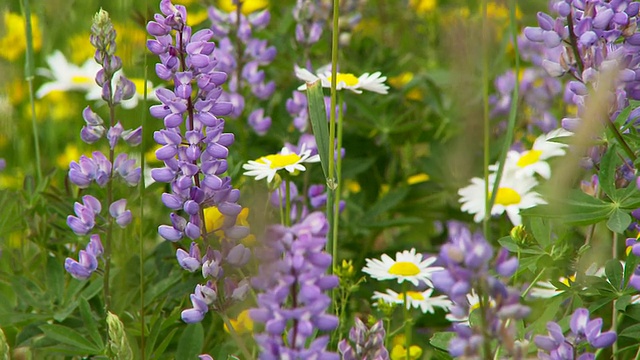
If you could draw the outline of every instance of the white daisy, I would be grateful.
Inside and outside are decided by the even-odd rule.
[[[429,267],[436,261],[436,257],[429,257],[423,260],[422,254],[417,253],[414,248],[409,251],[397,252],[395,260],[385,254],[381,255],[381,260],[375,259],[366,259],[366,265],[362,270],[373,278],[379,280],[397,279],[399,284],[406,280],[418,286],[420,281],[425,282],[428,286],[433,287],[431,280],[432,273],[444,269],[441,267]]]
[[[249,176],[253,176],[256,180],[260,180],[266,177],[268,182],[272,181],[279,170],[285,170],[292,174],[296,174],[297,172],[307,170],[302,163],[312,163],[320,161],[319,155],[315,155],[311,156],[311,150],[306,149],[306,147],[303,143],[299,153],[294,152],[284,146],[279,154],[263,156],[256,160],[251,160],[246,164],[243,165],[243,169],[247,170],[244,175]]]
[[[539,204],[547,204],[537,192],[531,190],[537,185],[537,181],[532,177],[516,177],[513,173],[505,172],[501,180],[493,207],[491,210],[491,215],[500,215],[506,211],[509,218],[514,225],[520,225],[522,221],[520,214],[520,210],[530,208]],[[477,177],[470,180],[472,184],[466,187],[459,189],[458,193],[461,197],[459,202],[462,203],[461,210],[471,214],[475,214],[474,221],[479,223],[484,218],[486,202],[485,193],[485,180]],[[489,176],[489,191],[494,187],[495,175]]]
[[[529,296],[533,298],[550,298],[554,297],[563,293],[566,289],[557,287],[549,281],[539,281],[530,289]],[[561,277],[557,280],[562,283],[568,287],[571,287],[571,283],[575,282],[575,275],[573,275],[568,278],[564,277]]]
[[[53,79],[53,81],[45,83],[40,87],[36,93],[37,98],[41,98],[54,91],[81,91],[88,92],[95,88],[99,88],[95,81],[95,77],[100,67],[92,58],[85,61],[81,67],[69,62],[60,51],[56,51],[51,55],[47,57],[46,61],[50,69],[38,69],[38,74]]]
[[[505,164],[505,169],[515,171],[515,175],[519,177],[526,176],[532,176],[535,172],[546,179],[550,178],[551,172],[550,165],[544,160],[557,156],[561,156],[565,154],[565,148],[569,145],[553,141],[551,140],[573,135],[574,134],[561,128],[559,128],[548,133],[540,135],[534,142],[531,150],[520,152],[512,150],[508,152]],[[499,167],[493,164],[489,169],[495,171]]]
[[[471,293],[466,294],[466,298],[468,303],[469,314],[480,307],[480,299],[477,293],[472,289]],[[455,316],[452,314],[448,314],[444,317],[451,322],[469,323],[469,319],[468,314],[465,316]],[[489,307],[496,307],[496,303],[493,298],[489,298]]]
[[[355,93],[361,94],[363,89],[381,94],[387,94],[389,87],[383,83],[387,80],[387,76],[381,76],[381,72],[376,72],[372,74],[365,73],[358,77],[350,73],[337,73],[337,84],[336,86],[337,90],[347,89]],[[327,88],[331,87],[331,71],[322,71],[316,76],[307,70],[296,65],[295,68],[295,73],[298,78],[308,83],[313,82],[320,79],[323,87]],[[303,84],[297,90],[302,91],[306,90],[307,85]]]
[[[452,301],[445,295],[439,295],[432,298],[433,289],[428,289],[422,292],[418,291],[408,291],[407,294],[409,298],[408,307],[420,308],[423,313],[435,313],[435,308],[437,307],[448,311],[453,305]],[[372,297],[373,301],[379,299],[390,304],[404,304],[404,293],[398,293],[388,288],[385,293],[375,291]]]

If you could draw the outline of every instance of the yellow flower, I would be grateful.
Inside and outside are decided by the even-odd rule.
[[[55,121],[62,121],[78,115],[81,111],[77,101],[73,101],[69,99],[69,93],[62,91],[51,91],[46,97],[41,100],[42,106],[44,109],[43,115],[48,115]]]
[[[64,169],[68,169],[71,161],[76,161],[80,158],[81,154],[76,145],[71,143],[66,146],[64,153],[58,156],[56,160],[56,164],[59,168]]]
[[[393,338],[392,345],[392,350],[390,356],[391,360],[402,360],[406,359],[406,350],[405,346],[406,342],[406,337],[401,334]],[[410,359],[415,360],[421,357],[423,352],[422,348],[416,345],[412,345],[409,349]]]
[[[198,25],[203,22],[208,18],[208,11],[205,9],[197,11],[191,11],[191,9],[187,18],[187,25],[192,27]]]
[[[73,35],[69,37],[68,42],[68,46],[72,51],[66,52],[70,54],[70,60],[74,63],[78,65],[82,65],[87,59],[93,58],[95,52],[95,48],[89,43],[90,34],[87,30],[86,32],[78,33]]]
[[[409,4],[411,8],[417,12],[419,14],[426,14],[431,12],[436,9],[437,5],[437,1],[435,0],[410,0]]]
[[[345,183],[346,185],[346,189],[351,193],[359,193],[361,190],[361,186],[357,181],[349,179],[347,179]]]
[[[223,237],[224,233],[220,229],[224,223],[224,216],[214,205],[213,207],[205,208],[204,213],[205,225],[208,233],[212,232],[219,237]],[[249,209],[244,207],[236,219],[236,225],[250,227],[248,221]],[[256,243],[255,235],[251,234],[240,240],[240,241],[244,246],[251,247]]]
[[[131,22],[126,23],[113,23],[117,34],[117,48],[116,52],[118,56],[120,56],[123,62],[123,66],[125,69],[136,64],[136,62],[146,50],[147,32],[135,23]]]
[[[261,10],[269,6],[269,1],[265,0],[241,0],[241,12],[246,15],[256,11]],[[219,8],[226,12],[235,12],[237,7],[233,4],[233,0],[219,0],[218,3]]]
[[[4,58],[10,61],[14,61],[23,54],[26,50],[27,45],[26,41],[25,24],[25,20],[23,16],[10,12],[4,12],[4,22],[5,26],[3,31],[4,35],[0,40],[0,50],[1,48],[0,57]],[[40,50],[42,43],[42,36],[38,24],[39,24],[38,19],[35,15],[31,15],[31,20],[33,48],[36,52]]]
[[[231,324],[233,328],[236,332],[238,334],[251,333],[253,330],[253,322],[249,315],[249,310],[244,310],[238,315],[237,319],[229,319]],[[224,328],[226,332],[230,331],[225,323]]]
[[[410,176],[407,180],[408,185],[412,185],[428,181],[430,178],[428,174],[424,173],[420,173],[415,175]]]

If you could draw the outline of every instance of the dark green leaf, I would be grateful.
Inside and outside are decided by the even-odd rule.
[[[626,337],[634,339],[639,339],[640,337],[640,324],[636,324],[626,328],[619,332],[619,336],[622,337]]]
[[[432,346],[438,349],[445,350],[443,351],[448,351],[448,346],[450,341],[456,336],[456,332],[439,332],[437,333],[436,333],[431,337],[429,341]]]
[[[616,209],[611,216],[607,222],[607,227],[611,230],[617,233],[623,233],[628,227],[631,223],[632,220],[630,215],[626,212],[620,209]]]
[[[514,253],[518,252],[519,248],[519,247],[515,242],[510,236],[506,236],[499,239],[498,242],[501,246]]]
[[[539,217],[531,217],[530,220],[530,228],[533,235],[536,240],[541,247],[544,248],[551,244],[551,230],[550,225],[548,220],[543,219]]]
[[[531,216],[545,218],[558,218],[569,224],[578,225],[588,225],[597,223],[606,219],[616,210],[616,205],[590,196],[579,190],[573,190],[569,192],[567,200],[561,199],[550,205],[542,205],[521,211],[522,216]]]
[[[86,299],[80,297],[79,302],[79,307],[80,311],[84,324],[87,329],[89,335],[95,344],[100,348],[104,348],[104,343],[101,335],[98,329],[97,322],[93,316],[89,305]]]
[[[610,259],[612,260],[607,261],[605,265],[605,274],[610,284],[618,291],[622,285],[623,273],[623,269],[622,265],[619,260],[615,259]]]
[[[598,172],[599,185],[604,192],[613,200],[615,201],[615,176],[616,166],[619,160],[617,154],[616,147],[613,143],[607,150],[603,156],[601,160],[599,174]]]
[[[65,344],[70,345],[82,351],[85,351],[89,353],[97,353],[101,350],[88,340],[79,332],[71,328],[65,326],[53,324],[45,324],[40,326],[40,328],[43,332],[45,336]]]
[[[616,310],[621,312],[625,311],[627,306],[631,303],[631,296],[627,294],[628,295],[623,295],[619,297],[615,304]]]
[[[55,300],[56,303],[61,303],[63,298],[64,282],[63,266],[55,257],[49,256],[47,259],[47,269],[46,273],[48,294],[49,292],[52,296],[52,300]]]
[[[180,337],[176,354],[176,358],[187,360],[196,359],[197,355],[200,354],[204,339],[204,331],[201,323],[197,323],[193,324],[188,324]]]
[[[363,216],[362,223],[369,223],[374,221],[377,216],[391,209],[400,203],[405,199],[409,192],[409,188],[398,188],[388,192],[385,196],[380,199],[372,206],[369,209]]]
[[[321,81],[317,80],[316,82],[307,84],[307,94],[310,120],[318,148],[318,152],[320,156],[322,168],[326,178],[328,179],[328,173],[329,139],[329,132],[323,91]],[[333,154],[333,149],[330,150]]]

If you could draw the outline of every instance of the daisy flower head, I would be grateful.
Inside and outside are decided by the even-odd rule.
[[[431,281],[432,274],[443,269],[442,267],[430,266],[436,261],[436,257],[429,257],[424,260],[422,254],[417,253],[413,248],[409,251],[397,252],[394,261],[390,256],[383,254],[380,259],[366,259],[366,266],[361,270],[377,280],[391,280],[396,279],[400,284],[404,281],[408,281],[418,286],[421,281],[425,283],[430,287],[434,287]]]
[[[60,51],[56,51],[45,59],[50,69],[37,69],[38,74],[52,79],[52,81],[44,83],[36,92],[36,97],[41,98],[54,91],[79,91],[88,92],[96,88],[100,91],[100,87],[96,84],[95,79],[96,74],[101,68],[99,64],[92,58],[87,59],[80,67],[68,61],[66,57]]]
[[[561,128],[559,128],[548,133],[540,135],[534,142],[532,147],[529,151],[520,152],[512,150],[508,152],[505,164],[505,168],[515,172],[516,176],[520,177],[527,176],[532,176],[536,173],[546,179],[550,179],[551,171],[549,164],[545,161],[552,157],[559,156],[563,156],[566,152],[565,148],[569,145],[553,141],[554,139],[571,136],[572,133]],[[493,165],[489,170],[497,170],[497,165]]]
[[[538,193],[531,190],[538,184],[534,177],[516,177],[513,172],[505,172],[502,178],[496,195],[495,202],[491,210],[491,215],[500,215],[506,212],[513,225],[521,225],[522,221],[520,214],[520,210],[530,208],[540,204],[547,204]],[[474,221],[479,223],[485,217],[485,207],[487,199],[485,197],[485,180],[477,177],[471,179],[471,185],[458,190],[458,195],[460,195],[461,210],[471,214],[475,214]],[[489,190],[493,188],[495,180],[495,175],[489,176]]]
[[[453,305],[452,301],[445,295],[439,295],[432,298],[433,289],[428,289],[424,291],[407,291],[406,294],[408,298],[407,308],[419,308],[424,313],[435,313],[435,308],[441,308],[447,312]],[[404,304],[405,293],[398,293],[388,288],[385,293],[375,291],[372,297],[373,300],[380,300],[390,304]]]
[[[292,151],[287,147],[283,147],[280,153],[261,157],[256,160],[251,160],[247,163],[243,165],[244,175],[255,177],[256,181],[267,177],[267,182],[272,182],[278,171],[285,170],[291,174],[296,175],[298,172],[306,170],[304,163],[313,163],[321,161],[319,155],[311,155],[311,151],[303,144],[298,152]]]
[[[361,95],[363,89],[381,94],[387,94],[389,87],[384,83],[388,77],[382,76],[381,72],[369,73],[365,73],[358,77],[350,73],[337,73],[336,86],[337,90],[341,90],[345,89]],[[295,68],[295,73],[298,78],[308,83],[317,81],[319,78],[323,87],[327,88],[331,88],[331,71],[322,71],[316,76],[305,68],[301,68],[296,65]],[[306,90],[307,86],[306,84],[299,86],[298,90],[302,91]]]

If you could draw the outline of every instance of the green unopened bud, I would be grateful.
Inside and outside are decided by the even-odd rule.
[[[133,359],[133,353],[129,344],[124,328],[124,326],[118,316],[108,311],[107,318],[107,322],[109,339],[109,343],[108,347],[111,357],[116,359],[129,360]]]
[[[10,348],[4,333],[3,332],[1,328],[0,331],[0,360],[10,360]]]
[[[518,226],[513,227],[510,233],[510,237],[513,239],[516,244],[521,244],[519,245],[525,244],[531,241],[531,240],[525,229],[526,228],[522,225],[518,225]]]
[[[91,36],[90,40],[92,45],[98,50],[105,53],[109,56],[114,55],[116,50],[115,37],[116,39],[116,32],[109,16],[109,13],[101,8],[95,15],[93,21],[91,28]]]

